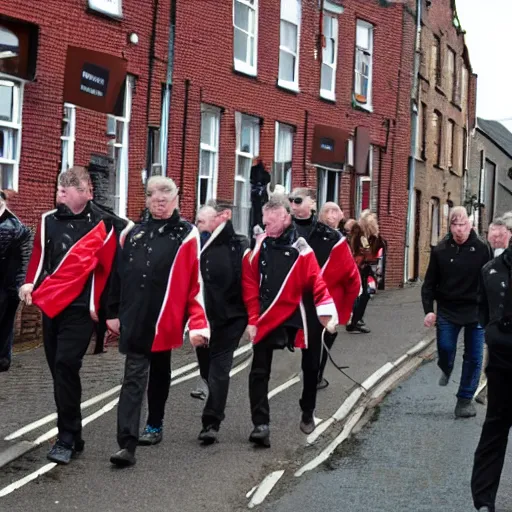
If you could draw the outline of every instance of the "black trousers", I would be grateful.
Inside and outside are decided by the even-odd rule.
[[[88,347],[94,326],[87,307],[71,306],[52,319],[43,314],[43,338],[46,357],[54,382],[54,394],[58,417],[59,439],[68,444],[73,444],[75,438],[80,436],[82,427],[81,420],[81,397],[82,391],[79,373],[82,365],[82,361]]]
[[[120,448],[126,448],[134,452],[138,442],[140,425],[140,419],[144,395],[147,385],[148,407],[148,415],[147,424],[155,428],[160,428],[163,423],[166,402],[168,397],[171,380],[171,351],[144,354],[129,352],[126,356],[124,377],[119,401],[118,410],[117,440]]]
[[[492,349],[490,349],[490,362],[487,369],[488,387],[488,402],[486,416],[478,446],[475,453],[471,485],[474,504],[477,509],[486,506],[494,511],[496,497],[505,457],[509,432],[512,425],[512,404],[511,400],[512,386],[512,369],[492,367]]]
[[[368,279],[370,275],[371,271],[371,267],[367,266],[360,270],[361,281],[362,287],[362,292],[360,296],[356,299],[353,310],[353,315],[351,320],[351,324],[355,325],[363,319],[368,303],[370,299],[370,295],[368,292]]]
[[[297,329],[281,327],[275,330],[271,335],[254,345],[253,350],[253,359],[249,379],[249,393],[253,425],[270,424],[270,413],[268,397],[268,391],[273,355],[276,345],[283,346],[294,340]],[[312,415],[316,406],[317,387],[320,362],[321,333],[324,329],[317,320],[318,326],[308,326],[308,338],[309,344],[308,348],[302,350],[303,392],[299,404],[304,415]]]
[[[16,295],[12,295],[2,291],[0,291],[0,359],[5,359],[10,365],[12,345],[14,332],[14,325],[16,313],[19,303],[19,299]]]
[[[232,367],[234,352],[238,346],[247,324],[247,319],[237,319],[222,327],[212,329],[210,342],[208,347],[198,349],[198,357],[201,376],[208,382],[209,394],[203,411],[202,420],[203,426],[214,425],[217,429],[225,417],[225,409],[229,390],[230,378],[229,374]]]
[[[94,350],[94,354],[98,354],[103,353],[104,349],[104,343],[105,335],[107,331],[106,319],[106,309],[103,307],[101,307],[98,312],[98,321],[95,325],[94,330],[96,337],[96,341]]]
[[[322,381],[326,365],[328,358],[328,354],[326,349],[322,345],[321,350],[321,354],[320,367],[318,375],[318,380],[319,384]],[[337,336],[337,332],[333,333],[325,332],[325,344],[330,351]]]

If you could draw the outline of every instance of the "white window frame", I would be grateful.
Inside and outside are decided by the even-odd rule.
[[[260,119],[255,117],[236,112],[235,114],[236,136],[236,151],[234,201],[234,213],[233,221],[236,232],[248,235],[251,207],[252,206],[251,199],[250,170],[252,166],[252,161],[259,156],[260,134]],[[251,126],[251,143],[252,147],[250,152],[242,151],[241,147],[242,131],[244,126]],[[249,173],[247,176],[239,175],[239,157],[250,159]],[[237,197],[236,192],[237,184],[243,186],[245,198],[241,204],[237,204]]]
[[[64,128],[61,137],[61,172],[65,171],[69,168],[73,167],[74,163],[74,151],[76,136],[76,106],[69,103],[64,103],[63,114],[63,123],[67,123],[69,130],[69,135],[65,135],[65,131]],[[69,117],[66,117],[66,109],[69,109]]]
[[[454,120],[448,119],[446,124],[445,143],[445,167],[450,170],[453,170],[455,166],[454,158],[454,154],[455,130],[456,132]]]
[[[294,75],[294,80],[292,81],[285,80],[280,77],[280,69],[279,67],[278,86],[297,92],[299,91],[299,66],[300,44],[301,18],[302,9],[301,0],[281,0],[280,33],[280,48],[279,46],[280,55],[279,66],[281,63],[281,55],[283,52],[291,55],[295,58]],[[295,53],[289,48],[283,45],[283,42],[281,38],[282,32],[282,27],[283,23],[287,23],[296,26],[296,51]]]
[[[338,204],[340,193],[341,171],[328,168],[321,166],[316,166],[317,170],[317,177],[318,183],[317,190],[317,209],[319,210],[325,202],[332,201]],[[330,175],[327,173],[333,173],[335,181],[335,193],[333,198],[328,198],[327,195],[328,183],[328,179]]]
[[[336,75],[338,57],[339,39],[339,26],[338,19],[336,15],[337,12],[333,12],[329,7],[329,5],[334,5],[327,2],[324,8],[324,25],[326,19],[330,19],[332,23],[332,28],[334,44],[334,63],[330,63],[326,61],[327,57],[326,46],[322,50],[322,69],[324,65],[332,69],[332,78],[331,87],[327,90],[322,83],[322,70],[320,77],[320,96],[325,99],[335,101]]]
[[[12,147],[12,151],[8,156],[4,157],[0,156],[0,164],[8,165],[12,167],[12,176],[9,182],[0,183],[0,188],[7,183],[6,188],[11,188],[15,191],[18,191],[19,183],[19,166],[21,154],[22,122],[22,115],[24,88],[24,82],[13,79],[6,75],[0,74],[0,85],[8,85],[13,87],[12,120],[8,121],[0,120],[0,130],[4,133],[4,137],[12,141],[6,145]],[[0,176],[3,182],[4,177]]]
[[[437,198],[431,197],[429,204],[430,212],[429,210],[430,218],[430,246],[436,246],[441,238],[441,231],[440,200]]]
[[[119,117],[113,116],[109,116],[110,120],[114,120],[115,138],[108,142],[115,162],[115,178],[114,211],[121,217],[126,218],[127,212],[128,192],[129,170],[129,128],[131,117],[132,97],[134,85],[134,77],[129,75],[126,78],[125,94],[123,108],[123,116]],[[121,134],[120,140],[117,139],[117,134],[119,130]],[[116,153],[119,153],[119,158],[116,158]]]
[[[209,114],[209,120],[212,124],[213,132],[213,145],[206,142],[200,141],[200,148],[199,165],[197,185],[197,204],[198,208],[202,206],[200,193],[202,180],[207,180],[207,193],[205,202],[211,199],[215,199],[217,196],[218,172],[219,150],[220,125],[221,113],[220,108],[207,105],[201,105],[201,128],[204,121],[203,114]],[[209,172],[208,176],[201,175],[203,151],[214,157],[209,159]]]
[[[258,43],[258,4],[259,0],[253,0],[253,4],[250,0],[233,0],[233,51],[234,67],[236,71],[252,76],[257,76]],[[234,35],[236,30],[239,30],[245,33],[249,39],[253,38],[253,43],[252,47],[254,51],[254,63],[252,66],[247,60],[243,61],[235,58],[234,43],[235,39]],[[252,16],[254,16],[254,35],[235,25],[235,7],[237,3],[244,5],[253,11]]]
[[[163,170],[161,149],[162,147],[161,142],[162,132],[160,126],[149,126],[148,130],[151,141],[150,148],[149,146],[148,151],[151,150],[150,158],[151,166],[149,170],[149,177],[156,176],[163,176]]]
[[[374,25],[368,22],[358,19],[356,25],[356,46],[355,50],[356,54],[355,60],[354,83],[354,100],[359,107],[367,110],[372,111],[372,89],[373,65],[374,43]],[[368,83],[366,99],[365,103],[361,102],[356,99],[358,95],[361,95],[362,91],[357,89],[358,81],[358,76],[364,76],[358,68],[357,66],[358,60],[358,55],[362,53],[369,56],[368,77]],[[357,39],[357,32],[359,28],[368,30],[368,42],[369,48],[365,48],[358,46]],[[362,83],[362,77],[359,82]]]
[[[373,146],[370,145],[368,159],[368,168],[369,172],[367,176],[359,176],[357,181],[356,200],[356,218],[359,218],[363,210],[362,206],[363,192],[363,182],[369,182],[369,209],[375,213],[376,206],[375,203],[375,191],[373,190],[374,186],[373,180],[374,176],[373,168],[374,160],[373,154],[374,154]]]
[[[285,164],[293,161],[293,147],[295,127],[279,122],[275,122],[275,136],[274,169],[274,175],[277,176],[277,171],[280,166],[281,170],[284,180],[283,178],[284,183],[278,183],[284,186],[286,193],[290,193],[292,188],[292,166],[286,169]],[[282,161],[279,160],[281,151],[279,145],[280,138],[279,136],[281,132],[288,133],[292,140],[290,160]],[[276,177],[276,184],[278,184]]]

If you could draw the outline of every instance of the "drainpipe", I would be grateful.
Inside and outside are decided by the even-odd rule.
[[[173,79],[175,44],[176,14],[176,5],[178,0],[172,0],[171,4],[170,23],[168,49],[168,64],[167,69],[166,82],[162,98],[161,124],[160,129],[160,149],[162,172],[163,177],[167,175],[167,162],[168,140],[169,128],[170,108]]]
[[[414,234],[415,214],[414,202],[415,198],[415,180],[416,162],[415,158],[416,152],[416,143],[418,131],[418,77],[420,68],[421,46],[421,12],[422,0],[417,0],[416,5],[416,31],[415,50],[413,80],[413,85],[411,93],[411,147],[409,159],[408,178],[408,189],[409,193],[408,201],[404,266],[404,282],[407,282],[409,271],[409,251],[411,244],[411,238]]]

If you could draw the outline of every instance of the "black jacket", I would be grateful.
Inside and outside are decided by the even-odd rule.
[[[167,289],[169,272],[181,245],[192,229],[192,225],[181,219],[177,209],[169,219],[157,220],[149,216],[148,220],[137,224],[128,234],[117,261],[117,267],[112,275],[108,300],[107,318],[119,318],[122,328],[119,350],[123,352],[150,353],[155,335],[155,328]]]
[[[479,292],[479,322],[486,330],[486,341],[490,348],[495,348],[501,351],[509,351],[512,357],[512,282],[511,278],[512,266],[512,249],[510,246],[505,252],[485,265],[481,272]],[[500,327],[504,320],[509,320],[511,332],[504,332]]]
[[[23,283],[31,252],[32,239],[30,230],[11,212],[7,208],[0,217],[0,290],[10,295],[16,296],[19,288]]]
[[[241,275],[243,254],[249,247],[249,241],[247,237],[235,233],[232,223],[228,221],[219,232],[215,232],[205,243],[201,253],[200,263],[204,289],[206,314],[212,329],[222,327],[233,320],[243,318],[248,319],[242,297]]]
[[[298,219],[294,219],[294,225],[300,236],[304,238],[313,250],[317,259],[319,266],[322,268],[327,261],[333,248],[342,236],[340,232],[319,221],[317,217],[314,215],[306,220]]]
[[[451,234],[448,235],[432,249],[429,265],[422,288],[422,300],[425,314],[434,312],[434,301],[437,301],[437,313],[447,320],[458,325],[477,323],[478,319],[478,294],[479,278],[482,267],[492,258],[489,246],[472,230],[467,241],[461,245],[456,244]]]

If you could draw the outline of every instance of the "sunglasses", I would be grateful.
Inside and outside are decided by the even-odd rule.
[[[290,197],[289,199],[290,203],[294,203],[298,205],[302,204],[303,200],[304,199],[300,197],[296,197],[294,198]]]

